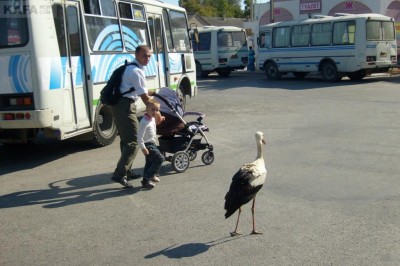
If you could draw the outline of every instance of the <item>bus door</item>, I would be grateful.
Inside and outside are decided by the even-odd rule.
[[[165,57],[163,28],[162,19],[161,15],[153,14],[148,12],[148,21],[150,32],[151,41],[151,45],[153,50],[153,56],[155,57],[157,68],[157,72],[159,88],[166,86],[167,82],[167,77],[165,69]]]
[[[83,56],[81,28],[80,13],[79,5],[77,1],[67,1],[66,4],[65,18],[66,32],[67,56],[66,69],[68,82],[66,82],[66,87],[65,89],[70,91],[72,99],[72,103],[74,124],[72,131],[75,131],[90,126],[88,92],[85,80],[85,70],[84,65],[85,61]]]
[[[270,58],[271,54],[272,42],[272,35],[271,31],[267,31],[265,32],[261,32],[258,41],[258,54],[256,54],[256,58],[258,59],[258,67],[263,68],[264,63],[266,59]]]

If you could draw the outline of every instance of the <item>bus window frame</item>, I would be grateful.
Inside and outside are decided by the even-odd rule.
[[[355,44],[357,28],[357,24],[356,20],[345,20],[343,21],[339,21],[333,22],[332,29],[332,41],[331,39],[332,45],[351,45]],[[349,24],[349,23],[353,23],[354,27],[354,32],[350,32],[353,34],[354,41],[352,42],[343,42],[343,41],[339,43],[340,42],[335,42],[335,35],[336,25],[343,24],[341,23],[346,23],[346,28],[348,28]],[[348,40],[350,36],[350,35],[348,32]]]
[[[84,13],[84,24],[85,30],[84,30],[86,37],[88,41],[88,48],[92,53],[97,54],[108,54],[113,53],[115,54],[130,53],[136,49],[127,49],[125,38],[125,34],[123,32],[122,27],[127,25],[123,25],[123,21],[129,22],[140,23],[144,23],[145,35],[145,44],[148,45],[150,44],[149,33],[149,29],[147,19],[147,14],[145,6],[143,4],[127,2],[123,1],[116,2],[117,5],[113,4],[116,11],[115,17],[106,16],[97,14]],[[94,50],[91,44],[92,37],[90,35],[87,25],[91,25],[87,21],[86,17],[91,17],[105,19],[112,19],[116,20],[119,28],[118,32],[121,38],[122,49],[116,50]],[[131,12],[132,18],[121,17],[120,4],[129,5],[129,9]],[[143,19],[135,19],[133,6],[140,7],[142,11]]]
[[[165,43],[167,49],[166,50],[170,53],[191,53],[192,49],[192,45],[188,26],[187,14],[184,12],[179,11],[175,10],[163,9],[162,16],[163,24],[164,28],[165,38],[167,38],[166,42]],[[176,50],[175,47],[175,43],[172,31],[170,15],[170,11],[184,15],[185,19],[186,26],[186,30],[187,44],[188,48],[186,48],[186,51]],[[166,24],[167,24],[169,28],[168,32],[165,28]],[[170,47],[169,42],[169,40],[171,41],[172,47]],[[164,15],[166,15],[168,19],[166,19]]]

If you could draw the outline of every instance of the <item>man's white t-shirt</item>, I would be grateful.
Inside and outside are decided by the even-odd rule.
[[[138,66],[138,67],[134,65],[128,65],[125,70],[122,76],[122,81],[120,87],[120,92],[123,93],[130,90],[131,86],[135,88],[135,90],[131,92],[124,95],[123,96],[134,100],[135,101],[143,94],[148,93],[148,91],[146,85],[146,80],[144,70],[144,66],[140,65],[136,60],[132,61],[135,62]]]

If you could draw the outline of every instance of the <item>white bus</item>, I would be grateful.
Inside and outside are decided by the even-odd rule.
[[[192,43],[195,59],[197,77],[207,77],[209,73],[216,71],[220,76],[225,77],[230,75],[231,71],[245,68],[248,61],[248,53],[245,29],[229,26],[220,27],[212,26],[205,26],[192,29]],[[198,34],[198,37],[194,36]]]
[[[390,67],[396,64],[397,50],[394,20],[389,17],[377,14],[338,14],[334,16],[317,16],[313,18],[297,21],[278,22],[261,26],[258,41],[259,46],[257,60],[259,68],[265,70],[266,76],[270,79],[279,79],[283,74],[292,73],[298,78],[302,78],[311,72],[319,72],[326,81],[339,81],[345,74],[352,80],[360,80],[371,73],[387,72]]]
[[[189,31],[185,9],[155,1],[139,0],[1,0],[0,8],[0,143],[25,143],[33,140],[38,136],[62,140],[78,136],[92,139],[94,143],[100,146],[111,144],[118,134],[109,107],[102,105],[99,99],[100,92],[113,71],[126,61],[131,61],[134,57],[135,48],[142,43],[152,47],[153,55],[149,64],[145,69],[148,89],[153,90],[166,86],[176,90],[185,105],[186,97],[194,97],[197,92],[194,57],[189,39]],[[144,110],[144,103],[138,100],[137,105],[139,111]]]

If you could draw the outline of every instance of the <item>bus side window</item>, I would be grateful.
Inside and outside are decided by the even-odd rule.
[[[331,44],[332,32],[332,24],[329,22],[325,23],[319,23],[313,24],[311,32],[311,45],[319,46],[320,45],[329,45]]]
[[[261,32],[260,41],[260,48],[265,48],[270,49],[271,47],[271,33],[269,32],[263,32],[262,34]]]
[[[338,22],[334,23],[333,36],[333,44],[354,44],[355,38],[355,22],[353,21],[345,21],[343,22]]]
[[[200,33],[199,35],[199,39],[198,50],[201,51],[206,51],[210,50],[211,38],[211,32],[208,32],[204,33]]]
[[[260,36],[260,45],[259,43],[260,48],[265,48],[265,33],[262,33]]]
[[[98,0],[85,0],[83,1],[85,13],[88,14],[100,15],[100,8]]]

